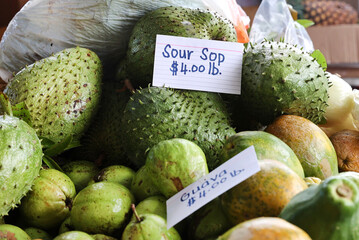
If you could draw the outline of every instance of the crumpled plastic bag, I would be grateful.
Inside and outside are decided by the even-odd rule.
[[[247,29],[249,28],[250,20],[250,19],[242,8],[237,4],[236,0],[220,0],[222,1],[214,0],[202,0],[204,4],[208,7],[209,10],[217,12],[228,19],[232,22],[236,30],[237,34],[238,42],[242,43],[246,43],[250,41],[248,36]]]
[[[297,22],[293,20],[291,13],[285,0],[263,0],[258,9],[253,20],[253,21],[249,36],[250,42],[255,43],[259,43],[266,39],[266,40],[283,41],[303,48],[303,50],[310,53],[314,51],[314,47],[311,39],[305,28]]]
[[[88,48],[97,53],[101,59],[104,65],[113,66],[125,55],[129,38],[133,27],[140,17],[146,13],[157,8],[167,6],[180,6],[184,7],[205,9],[210,8],[219,10],[220,6],[215,6],[209,1],[205,3],[205,0],[87,0],[83,1],[75,0],[30,0],[16,15],[10,23],[0,43],[0,79],[9,80],[9,76],[6,71],[15,73],[24,67],[34,62],[66,48],[77,46]]]
[[[206,8],[201,0],[98,0],[87,0],[83,1],[75,0],[30,0],[15,16],[10,23],[0,43],[0,67],[12,72],[16,72],[26,65],[30,64],[40,59],[69,47],[78,46],[88,48],[96,52],[105,64],[118,61],[125,53],[127,46],[129,36],[135,23],[146,13],[160,7],[173,5],[194,8]]]

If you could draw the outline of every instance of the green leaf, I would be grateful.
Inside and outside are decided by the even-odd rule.
[[[295,21],[297,22],[304,27],[307,28],[314,25],[315,23],[313,21],[306,19],[299,19]]]
[[[325,72],[327,68],[327,63],[325,57],[321,52],[320,50],[316,50],[314,51],[313,51],[311,55],[322,67]]]
[[[45,137],[39,136],[39,137],[41,140],[42,148],[44,149],[48,148],[56,143],[51,140]]]
[[[70,145],[72,141],[73,137],[71,135],[65,138],[60,142],[52,145],[44,150],[44,154],[50,157],[56,156],[65,151]]]
[[[13,114],[11,104],[8,97],[3,93],[1,91],[0,98],[0,103],[2,108],[7,115],[13,116]]]
[[[21,102],[12,107],[13,115],[14,116],[19,118],[26,122],[28,125],[32,126],[31,117],[30,113],[25,103],[23,102]]]
[[[63,171],[59,165],[57,164],[55,160],[50,157],[46,155],[44,155],[42,161],[43,159],[43,161],[49,168],[58,170],[59,171],[63,172]]]
[[[80,141],[74,141],[74,140],[66,147],[65,151],[73,148],[80,147],[81,145]]]

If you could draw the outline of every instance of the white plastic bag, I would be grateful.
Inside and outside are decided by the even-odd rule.
[[[241,7],[237,4],[236,0],[220,0],[222,1],[214,0],[202,0],[204,4],[208,7],[209,10],[214,11],[225,17],[231,21],[236,29],[238,42],[242,43],[246,43],[250,41],[248,36],[247,29],[249,28],[250,20],[250,19]]]
[[[105,64],[109,64],[117,62],[125,53],[127,47],[128,39],[134,25],[141,16],[150,11],[160,7],[173,5],[194,8],[207,8],[200,0],[84,0],[30,0],[16,15],[10,23],[0,43],[0,68],[12,72],[16,72],[25,66],[45,57],[69,47],[79,46],[88,48],[96,52]],[[0,77],[4,79],[5,77],[3,73]]]
[[[30,0],[16,15],[10,23],[0,43],[0,78],[8,80],[9,76],[5,71],[14,72],[18,72],[21,68],[34,62],[69,47],[79,46],[91,49],[99,55],[104,65],[115,65],[125,54],[129,38],[133,27],[140,17],[146,13],[157,8],[167,6],[178,6],[214,10],[232,20],[237,16],[228,11],[228,3],[236,2],[233,0],[221,0],[221,5],[212,0],[84,0]]]
[[[286,42],[303,48],[304,51],[309,52],[314,52],[314,47],[311,39],[304,27],[298,23],[294,21],[292,17],[287,4],[285,0],[263,0],[258,9],[253,20],[253,23],[250,32],[249,38],[252,43],[261,43],[264,39],[271,40],[279,41],[282,39]]]
[[[205,5],[207,6],[209,10],[215,11],[229,19],[232,23],[236,24],[238,21],[242,21],[246,28],[248,28],[250,23],[250,19],[243,10],[236,2],[235,0],[220,0],[222,1],[214,0],[202,0]]]

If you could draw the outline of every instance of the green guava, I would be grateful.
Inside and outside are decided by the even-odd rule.
[[[141,201],[151,196],[160,195],[161,195],[161,193],[153,183],[148,173],[147,167],[144,165],[136,172],[134,177],[132,181],[130,191],[134,194],[135,198],[137,201]]]
[[[138,214],[142,214],[149,213],[158,215],[166,219],[167,216],[166,211],[166,198],[162,196],[156,195],[158,196],[152,196],[145,199],[138,203],[136,207],[136,210]],[[133,213],[131,220],[131,221],[135,221],[136,219],[135,213],[134,215]]]
[[[88,185],[89,181],[99,172],[99,170],[94,162],[86,161],[78,160],[80,161],[73,161],[66,164],[62,167],[63,170],[66,175],[68,175],[75,185],[76,189],[77,193],[78,192]]]
[[[13,239],[30,240],[32,239],[25,231],[18,227],[14,225],[8,224],[0,224],[0,239],[9,240]]]
[[[151,148],[146,159],[146,168],[148,169],[149,175],[152,180],[152,182],[165,197],[169,198],[189,185],[208,174],[208,168],[205,155],[201,148],[195,143],[185,139],[177,138],[166,140],[160,142]]]
[[[57,228],[69,215],[72,203],[72,201],[76,194],[75,185],[67,175],[55,169],[41,169],[39,178],[36,178],[31,191],[21,200],[21,204],[19,208],[21,218],[30,226],[46,230]]]
[[[131,204],[135,202],[135,200],[132,194],[127,188],[120,184],[111,182],[99,182],[88,186],[78,193],[74,200],[70,216],[71,225],[77,230],[86,232],[90,234],[102,234],[114,236],[122,231],[130,217]]]
[[[135,171],[128,167],[120,165],[112,165],[103,169],[96,174],[91,180],[88,184],[92,184],[96,182],[106,181],[113,182],[121,184],[129,189],[130,189],[132,181],[134,177],[135,173]]]
[[[128,224],[123,232],[121,240],[130,240],[134,239],[149,240],[159,239],[174,240],[182,240],[175,228],[167,229],[167,223],[165,219],[159,215],[147,213],[138,215],[135,210],[134,213],[136,216],[136,220],[132,221]]]
[[[53,240],[93,240],[95,239],[88,234],[84,232],[80,231],[70,231],[61,234],[55,237]]]
[[[45,231],[41,229],[32,227],[29,227],[23,230],[33,239],[50,240],[52,240],[53,239],[50,234]]]

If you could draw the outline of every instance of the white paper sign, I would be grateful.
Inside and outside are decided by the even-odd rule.
[[[244,47],[242,43],[229,42],[213,40],[190,38],[162,35],[157,35],[156,42],[154,67],[153,82],[153,86],[162,87],[169,87],[179,89],[196,90],[200,91],[215,92],[233,94],[240,94],[241,90],[241,79],[243,52]]]
[[[238,154],[211,172],[194,183],[193,183],[175,195],[166,201],[167,210],[167,228],[169,229],[182,220],[212,200],[248,178],[259,171],[260,169],[254,147],[251,146]]]

